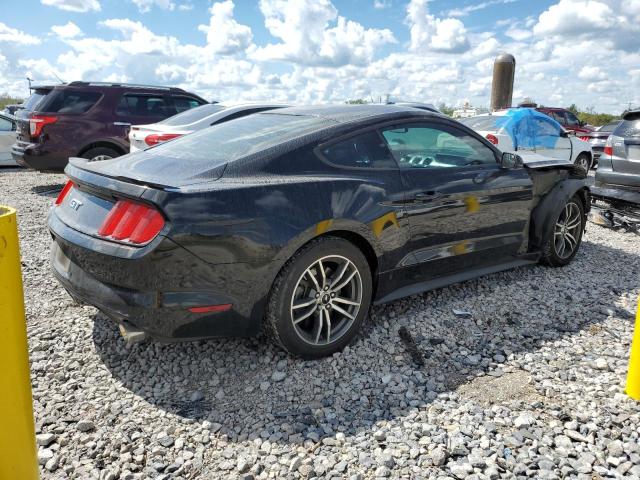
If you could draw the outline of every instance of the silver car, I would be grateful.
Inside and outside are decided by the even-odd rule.
[[[599,159],[599,164],[595,179],[597,186],[609,185],[636,188],[640,188],[640,108],[625,113],[621,122],[607,139],[604,150]]]
[[[16,119],[11,115],[0,113],[0,166],[17,166],[16,162],[13,159],[11,153],[11,149],[16,140]]]

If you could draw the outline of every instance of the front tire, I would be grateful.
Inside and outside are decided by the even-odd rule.
[[[544,264],[555,267],[559,267],[569,264],[575,256],[581,243],[582,235],[584,231],[585,219],[584,207],[579,197],[574,195],[571,199],[569,199],[557,213],[551,216],[553,223],[543,243],[543,256],[541,260]]]
[[[574,163],[576,165],[582,167],[588,173],[591,167],[591,160],[588,154],[583,152],[579,154]]]
[[[341,238],[325,237],[313,241],[296,253],[286,264],[276,278],[271,292],[265,321],[268,332],[277,344],[291,354],[307,359],[321,358],[342,350],[356,335],[369,311],[372,294],[372,280],[370,268],[364,255],[355,245]]]

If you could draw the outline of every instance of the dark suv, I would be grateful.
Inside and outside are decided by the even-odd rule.
[[[573,130],[578,136],[592,132],[594,129],[583,121],[579,120],[577,116],[571,111],[565,108],[549,107],[544,107],[536,107],[536,110],[549,116],[559,123],[567,130]]]
[[[128,131],[131,124],[145,124],[157,122],[181,112],[208,102],[202,98],[178,88],[144,86],[138,85],[83,82],[73,82],[53,87],[26,115],[19,119],[17,140],[12,149],[12,155],[18,164],[41,171],[65,169],[69,157],[82,157],[94,161],[118,157],[129,151]]]

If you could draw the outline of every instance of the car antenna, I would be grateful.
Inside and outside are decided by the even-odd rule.
[[[65,82],[54,72],[52,72],[53,74],[56,78],[61,84],[65,84]]]

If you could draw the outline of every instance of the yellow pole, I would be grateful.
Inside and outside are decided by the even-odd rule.
[[[3,458],[0,462],[0,479],[18,479],[31,480],[39,477],[34,427],[25,315],[17,229],[16,210],[0,205],[0,392],[0,454]]]
[[[640,400],[640,298],[639,298],[635,323],[634,334],[632,341],[631,351],[629,363],[626,389],[626,393],[635,400]]]

